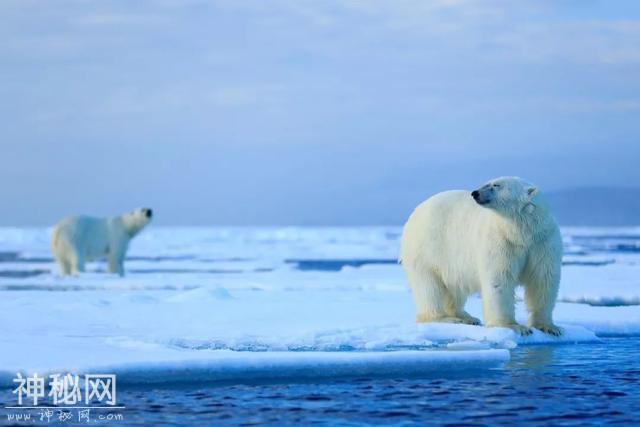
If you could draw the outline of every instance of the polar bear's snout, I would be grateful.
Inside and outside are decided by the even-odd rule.
[[[153,214],[153,210],[149,208],[143,208],[142,211],[144,215],[148,218],[152,218]]]
[[[493,192],[491,187],[485,186],[471,192],[471,195],[476,202],[481,205],[485,205],[491,202]]]

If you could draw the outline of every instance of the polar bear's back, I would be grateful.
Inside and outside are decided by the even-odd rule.
[[[89,255],[97,254],[103,252],[108,243],[108,219],[81,215],[66,218],[60,221],[54,228],[52,246],[54,249],[61,246],[68,246],[81,251]]]
[[[478,252],[478,245],[482,245],[483,222],[489,220],[490,213],[475,202],[468,191],[454,190],[440,193],[433,196],[418,206],[411,215],[404,227],[402,236],[400,260],[407,267],[422,269],[435,269],[442,276],[473,270],[476,263],[476,256]]]

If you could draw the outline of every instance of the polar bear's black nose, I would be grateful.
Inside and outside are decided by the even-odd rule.
[[[480,194],[478,190],[473,190],[471,194],[474,199],[475,200],[477,201]]]
[[[152,209],[145,209],[145,214],[147,218],[151,218],[153,216],[153,212]]]

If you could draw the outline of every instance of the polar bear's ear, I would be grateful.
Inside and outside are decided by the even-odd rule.
[[[527,188],[527,194],[529,198],[533,198],[538,192],[538,188],[533,186]]]

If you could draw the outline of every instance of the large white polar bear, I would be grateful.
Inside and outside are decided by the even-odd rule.
[[[529,313],[529,326],[556,336],[561,334],[561,329],[553,324],[552,313],[558,292],[561,272],[562,242],[559,229],[542,196],[536,187],[517,177],[504,177],[494,179],[475,191],[447,191],[435,195],[418,206],[405,224],[402,236],[400,259],[411,287],[417,308],[417,322],[446,322],[476,324],[481,322],[464,311],[466,299],[472,293],[481,292],[484,320],[487,326],[508,327],[523,335],[528,335],[532,332],[529,327],[518,324],[515,319],[515,289],[521,283],[525,289],[525,300]]]
[[[75,275],[85,271],[85,262],[107,257],[108,263],[108,271],[115,274],[124,275],[123,263],[130,240],[149,223],[153,215],[152,209],[141,208],[122,215],[108,218],[99,218],[87,216],[78,216],[66,218],[61,221],[54,227],[52,241],[52,251],[61,275]]]

